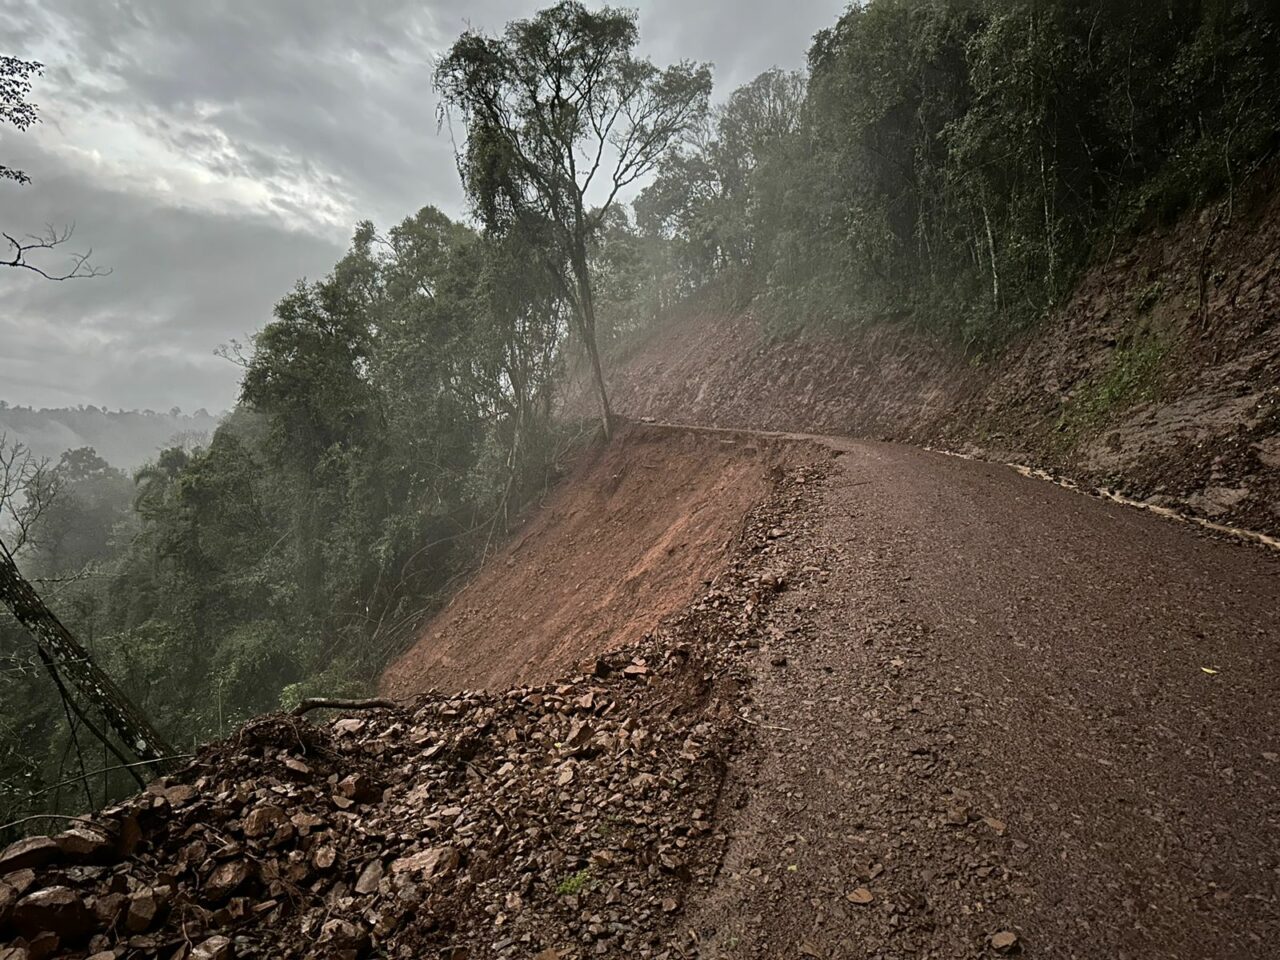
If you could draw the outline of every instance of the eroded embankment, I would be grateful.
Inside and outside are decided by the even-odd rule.
[[[428,689],[500,689],[513,684],[543,681],[561,675],[580,662],[638,641],[667,615],[681,608],[722,569],[747,511],[764,497],[774,474],[795,457],[795,445],[783,440],[735,434],[708,435],[680,429],[633,424],[622,427],[613,443],[595,448],[513,537],[424,629],[418,642],[387,670],[382,686],[390,695],[408,695]]]

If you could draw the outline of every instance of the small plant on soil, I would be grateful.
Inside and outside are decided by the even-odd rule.
[[[1106,370],[1083,386],[1077,395],[1061,413],[1057,429],[1068,445],[1074,444],[1082,435],[1105,425],[1118,413],[1137,404],[1157,399],[1169,346],[1167,339],[1159,334],[1150,330],[1138,332],[1116,349]]]
[[[1144,314],[1150,311],[1159,300],[1163,290],[1163,284],[1157,279],[1138,292],[1134,298],[1134,308],[1138,314]]]
[[[579,893],[591,884],[591,871],[588,867],[580,870],[561,881],[556,888],[556,894],[562,896],[571,896]]]

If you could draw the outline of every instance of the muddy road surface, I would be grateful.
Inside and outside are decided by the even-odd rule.
[[[807,496],[777,553],[795,585],[774,606],[768,641],[753,655],[752,746],[731,766],[720,813],[730,843],[713,890],[683,918],[702,957],[866,957],[1257,958],[1280,953],[1280,554],[1018,475],[1008,468],[886,444],[822,439],[833,455],[826,479]]]

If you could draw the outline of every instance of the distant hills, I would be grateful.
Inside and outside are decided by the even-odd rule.
[[[203,409],[187,414],[175,407],[170,412],[110,410],[89,405],[73,408],[38,408],[11,405],[0,399],[0,434],[30,447],[36,455],[56,460],[65,450],[88,446],[114,466],[129,472],[150,460],[163,448],[179,444],[201,444],[208,441],[220,418]]]

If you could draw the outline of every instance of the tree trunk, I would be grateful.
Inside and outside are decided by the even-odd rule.
[[[584,256],[580,262],[575,256],[573,265],[578,288],[578,297],[583,338],[592,367],[593,376],[598,396],[605,440],[612,439],[612,415],[597,345],[593,295]]]
[[[986,202],[984,197],[982,207],[990,260],[993,304],[998,311],[1000,304],[1000,288],[993,233],[987,209]]]
[[[141,760],[152,763],[161,772],[174,752],[144,715],[91,659],[88,652],[47,607],[21,573],[6,546],[0,541],[0,599],[10,610],[17,621],[31,633],[40,651],[68,680],[88,705],[101,712],[106,722],[127,748]]]
[[[612,439],[612,416],[609,400],[603,378],[602,369],[594,334],[594,329],[589,328],[589,333],[585,338],[599,400],[603,431],[606,440]]]

